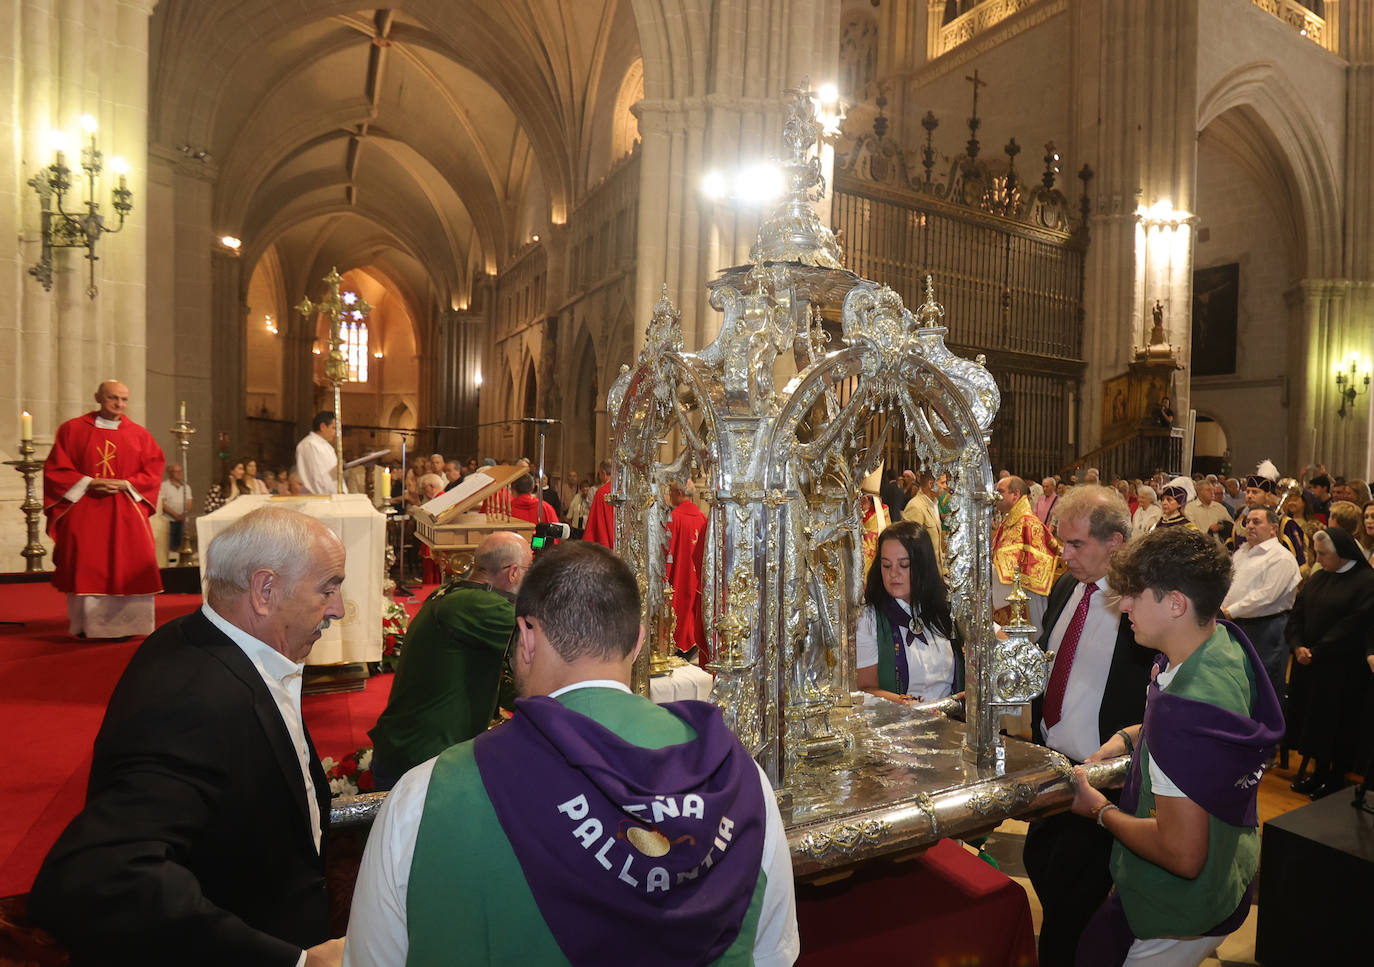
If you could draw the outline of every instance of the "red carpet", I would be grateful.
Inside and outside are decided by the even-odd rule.
[[[24,627],[0,626],[0,734],[7,738],[3,769],[7,786],[0,815],[0,897],[26,892],[51,844],[83,803],[93,741],[115,684],[142,639],[116,643],[79,641],[68,637],[65,598],[46,584],[0,584],[0,619],[26,622]],[[320,755],[337,758],[370,743],[366,735],[385,706],[392,679],[386,674],[371,678],[363,691],[305,697],[302,710]],[[159,625],[201,606],[200,595],[163,595],[156,600]],[[412,614],[433,588],[424,588],[403,602]]]

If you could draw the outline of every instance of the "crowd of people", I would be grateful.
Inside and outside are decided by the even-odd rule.
[[[1351,771],[1368,777],[1371,747],[1364,725],[1374,711],[1374,506],[1366,482],[1335,476],[1318,464],[1285,479],[1269,460],[1243,479],[1203,474],[1104,480],[1094,467],[1030,483],[1004,469],[996,477],[998,523],[991,546],[995,621],[1014,618],[1002,606],[1014,581],[1025,591],[1042,649],[1052,654],[1046,689],[1030,708],[1032,738],[1078,763],[1133,753],[1132,772],[1122,793],[1103,794],[1080,780],[1073,811],[1030,823],[1023,859],[1045,914],[1039,942],[1040,964],[1199,963],[1239,924],[1250,906],[1258,854],[1256,791],[1264,769],[1295,751],[1302,757],[1292,789],[1318,799],[1347,786]],[[856,635],[858,686],[881,699],[929,702],[961,689],[960,642],[949,618],[948,590],[929,531],[948,533],[951,509],[944,479],[912,470],[894,473],[864,501],[867,583]]]
[[[373,730],[377,778],[392,789],[362,858],[347,940],[329,937],[324,878],[330,795],[300,710],[302,664],[330,621],[341,619],[346,550],[328,526],[282,505],[257,508],[223,530],[204,552],[205,604],[149,635],[119,680],[95,743],[86,806],[57,840],[32,888],[30,913],[86,960],[113,963],[393,964],[444,960],[453,950],[484,951],[492,962],[617,962],[647,948],[663,963],[792,963],[799,947],[788,847],[770,783],[709,703],[657,707],[629,692],[630,670],[643,643],[639,580],[615,554],[609,465],[601,464],[598,484],[515,478],[514,515],[554,521],[566,506],[585,534],[535,556],[526,537],[499,531],[477,548],[474,570],[431,595],[418,614],[386,709]],[[996,620],[1019,620],[1009,588],[1024,590],[1050,664],[1044,693],[1030,705],[1030,737],[1076,764],[1073,809],[1030,823],[1023,858],[1043,910],[1040,964],[1199,964],[1247,915],[1258,865],[1257,785],[1282,746],[1303,756],[1293,788],[1320,799],[1369,769],[1363,725],[1374,679],[1374,507],[1366,484],[1311,467],[1288,479],[1266,460],[1242,481],[1202,476],[1103,481],[1095,469],[1035,483],[1003,470],[989,496],[1000,516],[989,547]],[[162,453],[124,414],[129,391],[113,380],[96,391],[97,410],[62,425],[45,468],[45,504],[57,544],[55,584],[78,601],[73,628],[140,622],[157,587],[146,520],[158,498]],[[856,632],[856,683],[875,700],[927,704],[962,690],[963,644],[951,611],[945,540],[958,499],[942,476],[910,469],[864,493],[866,581]],[[672,558],[699,567],[704,518],[685,479],[670,489]],[[393,500],[431,500],[482,466],[432,455],[397,485]],[[307,490],[332,465],[333,413],[319,413],[298,450],[297,471]],[[1089,785],[1081,765],[1125,753],[1133,758],[1124,788],[1107,794]],[[246,459],[223,481],[226,500],[271,489]],[[487,730],[505,668],[516,713],[501,729]],[[183,522],[191,507],[176,467],[166,481],[183,499],[170,507]],[[120,547],[118,567],[90,547]],[[699,596],[691,584],[674,609]]]
[[[224,478],[210,485],[202,501],[195,497],[180,464],[168,464],[154,506],[168,520],[168,556],[174,560],[182,541],[183,529],[199,515],[213,513],[243,495],[325,495],[338,491],[337,457],[334,447],[337,424],[333,412],[323,410],[312,418],[312,428],[296,447],[296,461],[291,467],[267,468],[250,456],[227,463]],[[594,472],[569,471],[542,475],[537,489],[533,480],[536,470],[528,456],[509,459],[508,463],[525,467],[530,479],[518,478],[511,484],[515,495],[509,508],[512,517],[531,521],[566,522],[576,538],[590,528],[592,539],[611,547],[612,538],[606,504],[597,514],[598,497],[603,505],[609,489],[610,464],[604,460]],[[390,471],[391,493],[378,498],[403,513],[457,487],[469,475],[498,464],[494,458],[450,459],[438,452],[406,462],[390,458],[375,464]],[[366,465],[344,470],[344,492],[369,491]]]

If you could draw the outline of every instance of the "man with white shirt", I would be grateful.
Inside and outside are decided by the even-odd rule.
[[[1217,483],[1205,480],[1196,485],[1197,500],[1187,502],[1183,512],[1198,530],[1208,534],[1221,543],[1228,538],[1232,520],[1230,510],[1216,496]]]
[[[303,483],[303,494],[327,495],[339,492],[339,461],[335,446],[338,428],[335,414],[331,411],[321,411],[313,417],[311,431],[296,446],[296,473]],[[443,470],[441,461],[439,470]]]
[[[130,390],[121,382],[109,379],[99,385],[94,398],[100,408],[62,423],[43,466],[44,511],[48,518],[48,534],[55,540],[53,586],[67,595],[70,634],[90,638],[111,638],[149,634],[155,627],[154,595],[162,591],[157,551],[149,523],[155,508],[166,457],[149,432],[126,416]]]
[[[1106,486],[1084,485],[1069,489],[1056,508],[1056,531],[1068,571],[1050,591],[1040,646],[1055,654],[1044,695],[1031,703],[1034,739],[1078,763],[1085,760],[1119,729],[1138,723],[1143,712],[1152,654],[1136,645],[1130,622],[1122,618],[1106,580],[1110,559],[1132,533],[1129,509],[1118,492]],[[1091,821],[1066,812],[1031,823],[1027,835],[1023,860],[1045,914],[1039,940],[1039,961],[1047,967],[1073,964],[1079,936],[1112,887],[1108,865],[1113,839]]]
[[[799,951],[790,858],[780,815],[767,779],[709,703],[689,701],[662,708],[629,691],[630,671],[642,642],[638,585],[628,566],[600,544],[570,541],[540,555],[522,582],[515,609],[518,638],[511,661],[519,700],[512,720],[407,772],[388,797],[371,832],[357,879],[344,962],[350,966],[449,963],[460,950],[463,964],[628,963],[650,958],[660,964],[742,963],[791,965]]]
[[[167,479],[162,482],[159,494],[159,504],[162,514],[169,519],[168,538],[169,552],[176,553],[181,544],[186,518],[192,507],[192,496],[191,489],[184,479],[183,467],[179,464],[167,465]]]
[[[328,785],[302,718],[300,702],[302,663],[330,619],[342,618],[345,551],[337,537],[321,522],[285,508],[263,508],[246,515],[216,536],[205,554],[206,602],[200,609],[163,626],[140,645],[116,687],[95,741],[86,804],[51,849],[28,900],[31,917],[71,949],[77,962],[108,964],[197,964],[314,967],[340,963],[343,940],[329,940],[324,854],[330,800]]]
[[[1296,559],[1280,542],[1277,535],[1281,520],[1277,512],[1268,508],[1252,508],[1245,517],[1246,540],[1233,554],[1234,574],[1230,588],[1222,604],[1222,615],[1236,623],[1250,640],[1261,659],[1276,695],[1282,700],[1285,693],[1289,651],[1285,638],[1285,625],[1296,596],[1301,577]]]

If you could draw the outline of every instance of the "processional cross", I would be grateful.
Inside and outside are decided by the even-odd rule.
[[[341,383],[348,381],[348,364],[341,350],[343,344],[342,327],[345,320],[360,322],[367,317],[373,308],[356,292],[340,292],[340,285],[343,280],[335,266],[322,280],[329,286],[330,295],[320,303],[313,303],[307,295],[295,309],[309,322],[316,313],[327,315],[330,321],[329,351],[325,364],[325,375],[333,385],[333,407],[336,423],[335,443],[338,477],[338,493],[344,493],[341,397]]]
[[[971,76],[966,75],[965,80],[971,83],[973,90],[972,111],[968,123],[970,131],[970,138],[967,144],[967,153],[970,158],[976,157],[979,151],[979,143],[977,139],[977,132],[981,124],[977,114],[977,106],[979,87],[987,86],[987,82],[979,78],[979,73],[976,68]]]

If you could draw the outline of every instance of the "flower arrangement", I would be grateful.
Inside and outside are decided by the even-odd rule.
[[[379,671],[394,671],[399,663],[402,647],[409,623],[409,616],[403,606],[389,598],[384,605],[382,619],[383,651],[379,667]]]
[[[375,782],[371,767],[373,748],[367,747],[345,755],[342,759],[337,761],[330,757],[325,757],[320,761],[329,783],[332,797],[351,796],[374,791]]]

